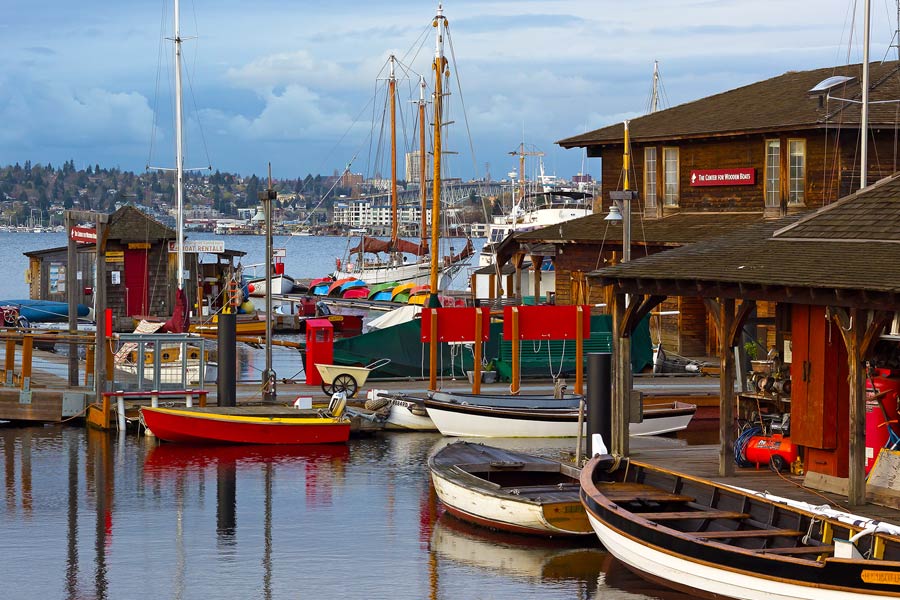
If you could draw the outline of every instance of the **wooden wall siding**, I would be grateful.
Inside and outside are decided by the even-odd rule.
[[[765,139],[779,138],[781,142],[783,169],[782,182],[786,191],[788,139],[806,139],[806,208],[816,208],[834,201],[859,188],[858,132],[849,129],[840,134],[836,130],[792,132],[767,135],[743,136],[739,138],[653,143],[657,150],[658,207],[662,207],[662,148],[666,146],[679,147],[680,211],[760,211],[764,210],[765,158]],[[900,153],[893,131],[877,130],[872,132],[873,141],[869,149],[869,184],[892,173],[900,166]],[[726,186],[690,187],[690,170],[706,169],[748,168],[756,168],[756,184],[748,186]],[[609,210],[609,191],[622,190],[622,146],[602,148],[602,210]],[[643,188],[644,181],[643,162],[645,144],[632,144],[632,168],[629,178],[629,187],[640,194],[636,210],[644,210],[646,217],[655,216],[644,209]]]
[[[675,349],[679,348],[679,333],[678,329],[679,321],[679,316],[677,315],[655,316],[651,319],[651,338],[654,343],[662,343],[664,348]],[[653,312],[670,312],[679,310],[679,299],[676,297],[669,297],[660,304]]]
[[[678,349],[676,352],[684,356],[706,356],[710,354],[707,350],[708,327],[706,310],[703,301],[696,297],[679,297],[679,303],[678,328],[680,332]]]

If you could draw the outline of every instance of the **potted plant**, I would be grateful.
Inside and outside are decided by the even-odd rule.
[[[497,380],[497,372],[493,360],[490,360],[485,366],[482,372],[482,383],[495,383]]]

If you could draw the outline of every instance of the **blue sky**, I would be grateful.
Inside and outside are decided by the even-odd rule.
[[[653,60],[660,62],[665,105],[675,105],[794,70],[860,62],[862,7],[854,16],[852,0],[539,0],[449,0],[444,2],[462,94],[451,96],[452,124],[447,145],[460,153],[448,167],[452,176],[483,176],[486,162],[495,180],[517,167],[509,153],[522,141],[544,152],[545,171],[568,177],[582,169],[582,154],[557,148],[555,140],[643,114],[648,107]],[[427,75],[434,42],[430,24],[437,2],[417,0],[367,1],[181,0],[182,36],[197,36],[185,43],[186,166],[262,175],[270,161],[276,178],[339,170],[356,154],[352,170],[372,175],[379,166],[370,154],[372,100],[379,72],[391,51],[403,57],[423,34],[427,38],[412,68]],[[48,0],[41,3],[7,0],[0,32],[0,164],[23,162],[94,164],[140,171],[148,164],[172,166],[171,65],[171,1],[137,0],[118,2]],[[894,0],[873,0],[871,59],[883,59],[897,25]],[[593,158],[584,169],[598,176],[599,162]]]

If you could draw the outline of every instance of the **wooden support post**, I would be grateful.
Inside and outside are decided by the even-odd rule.
[[[86,357],[86,362],[84,376],[84,386],[91,387],[93,382],[95,362],[95,346],[87,342],[85,355]],[[70,346],[74,351],[73,353],[77,354],[77,344],[71,344]]]
[[[23,338],[21,381],[21,388],[26,390],[31,389],[32,362],[33,342],[33,336],[30,334],[26,334]]]
[[[14,386],[15,362],[16,344],[15,339],[7,338],[6,342],[5,357],[5,386]]]
[[[497,276],[493,273],[488,276],[489,285],[488,296],[488,300],[493,300],[496,296],[496,284]]]
[[[515,269],[514,274],[513,297],[517,300],[521,301],[522,295],[522,266],[524,262],[524,255],[520,254],[515,254],[512,259],[512,263]]]
[[[533,268],[533,286],[534,304],[536,305],[540,304],[541,290],[541,269],[544,257],[539,255],[531,255],[531,257]]]
[[[583,342],[583,320],[585,317],[583,306],[579,305],[576,308],[576,375],[574,394],[582,396],[583,392],[584,369]]]
[[[439,344],[437,335],[438,329],[437,314],[436,309],[431,309],[430,314],[430,328],[431,340],[429,344],[429,391],[437,391],[437,360]]]
[[[868,311],[854,307],[848,312],[840,308],[832,308],[832,313],[840,331],[847,351],[849,394],[849,468],[848,501],[851,506],[864,505],[866,500],[865,447],[866,394],[865,385],[867,376],[863,362],[874,332],[867,335]],[[884,324],[877,324],[878,328]]]
[[[76,277],[79,266],[77,258],[77,252],[76,243],[72,236],[72,228],[76,224],[74,214],[67,210],[65,214],[65,222],[67,238],[67,264],[66,275],[68,314],[68,331],[70,338],[77,335],[77,292],[76,285],[78,285]],[[73,387],[78,385],[78,356],[75,345],[70,343],[68,359],[68,384]]]
[[[101,422],[100,426],[102,430],[108,430],[110,426],[110,420],[111,408],[110,397],[108,393],[103,393],[102,398],[102,409]]]
[[[481,392],[482,358],[482,341],[481,332],[482,328],[483,314],[480,308],[475,307],[475,327],[474,350],[474,369],[472,387],[472,394],[478,394]]]
[[[208,392],[204,390],[199,392],[198,393],[199,398],[198,403],[199,407],[206,407],[207,403],[207,398]]]
[[[510,393],[514,395],[519,394],[520,388],[520,351],[519,328],[519,316],[518,307],[513,306],[511,309],[512,323],[512,361],[511,378]]]
[[[610,448],[612,452],[626,457],[629,452],[629,435],[630,407],[632,383],[631,358],[631,338],[624,326],[627,303],[627,294],[616,294],[612,313],[613,319],[613,349],[614,357],[613,394],[611,412],[611,437]]]
[[[110,346],[108,344],[112,331],[108,330],[106,317],[107,301],[106,240],[108,232],[108,221],[109,215],[99,213],[96,217],[96,227],[97,235],[95,265],[95,275],[96,279],[94,293],[96,322],[95,347],[95,374],[94,381],[99,393],[112,388],[107,387],[107,382],[111,380],[114,372]]]
[[[735,320],[735,300],[731,298],[723,298],[718,301],[719,315],[717,322],[719,326],[720,380],[720,418],[719,431],[720,439],[719,462],[719,476],[732,476],[734,472],[734,417],[736,397],[734,393],[735,377],[735,359],[733,349],[732,326]]]

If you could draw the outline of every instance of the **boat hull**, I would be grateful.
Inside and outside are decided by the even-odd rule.
[[[321,417],[313,412],[297,417],[271,417],[230,414],[221,408],[216,412],[200,409],[169,409],[141,407],[141,416],[148,429],[159,439],[171,442],[200,444],[206,443],[259,444],[319,444],[348,442],[350,432],[350,421],[333,418]]]
[[[445,436],[474,437],[576,437],[578,433],[578,410],[550,408],[521,408],[484,406],[472,404],[459,404],[429,400],[424,403],[429,415],[438,430]],[[686,429],[696,409],[694,405],[675,403],[672,408],[647,410],[641,423],[631,423],[629,430],[631,435],[646,436],[673,432]],[[583,420],[582,435],[586,433],[586,424]]]
[[[630,569],[652,581],[704,598],[738,598],[744,600],[853,600],[897,598],[900,593],[899,537],[882,534],[881,547],[885,560],[835,557],[837,539],[847,540],[866,525],[860,516],[852,527],[818,513],[797,510],[788,504],[767,500],[760,495],[631,461],[619,463],[611,457],[593,458],[581,472],[581,499],[595,534],[606,549]],[[864,536],[859,543],[860,551],[880,545]]]
[[[295,284],[295,280],[287,275],[276,275],[271,278],[272,284],[272,293],[278,295],[288,294],[292,292]],[[247,285],[250,297],[266,297],[266,278],[257,278],[249,281]]]
[[[551,460],[479,444],[457,442],[443,448],[428,460],[436,494],[449,512],[462,520],[501,531],[523,534],[546,536],[585,536],[593,533],[578,497],[577,469]]]
[[[413,414],[413,409],[417,406],[422,406],[414,402],[397,399],[391,399],[390,407],[385,423],[385,429],[392,430],[415,431],[436,431],[437,429],[433,421],[426,415]]]

